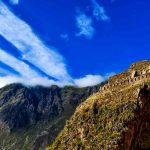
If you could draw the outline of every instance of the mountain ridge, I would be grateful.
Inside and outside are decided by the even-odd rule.
[[[100,85],[94,86],[95,87],[80,88],[68,86],[61,88],[57,86],[45,87],[39,86],[31,87],[27,87],[21,84],[11,84],[0,89],[0,131],[1,129],[0,138],[0,149],[8,149],[6,150],[13,149],[18,150],[23,149],[24,146],[28,147],[28,149],[35,150],[42,150],[53,141],[64,125],[66,120],[70,118],[74,111],[76,107],[90,95],[94,92],[98,91]],[[19,143],[23,143],[22,145]]]
[[[130,68],[126,71],[118,75],[113,76],[109,79],[107,84],[100,88],[100,91],[95,94],[79,105],[76,110],[74,114],[68,122],[62,131],[51,146],[46,150],[62,150],[66,149],[70,150],[72,149],[76,149],[85,150],[83,149],[92,150],[110,150],[108,149],[117,150],[126,150],[137,149],[135,150],[150,149],[150,138],[149,136],[150,126],[149,122],[150,114],[149,106],[150,107],[150,61],[144,61],[136,63],[132,64]]]

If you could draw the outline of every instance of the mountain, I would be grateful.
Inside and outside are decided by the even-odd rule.
[[[47,148],[47,150],[107,150],[146,150],[150,149],[150,61],[143,61],[131,65],[128,70],[118,75],[112,77],[108,80],[108,84],[104,85],[100,90],[100,91],[90,97],[78,106],[74,114],[71,118],[66,124],[64,128],[50,147]]]
[[[68,120],[74,112],[76,107],[89,96],[95,92],[99,90],[100,85],[92,87],[83,88],[79,88],[68,86],[61,88],[57,86],[52,86],[48,88],[43,87],[39,86],[33,87],[27,87],[20,84],[11,84],[0,89],[0,149],[3,150],[43,150],[47,146],[51,144],[58,134],[61,131],[65,124],[66,120]]]

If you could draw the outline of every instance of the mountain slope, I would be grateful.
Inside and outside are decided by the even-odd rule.
[[[110,78],[108,82],[100,91],[89,98],[79,106],[74,114],[71,119],[67,122],[65,127],[56,139],[55,142],[46,150],[66,150],[64,149],[73,150],[110,150],[117,150],[115,149],[124,150],[133,150],[150,149],[150,123],[149,125],[150,117],[150,87],[149,89],[150,81],[150,62],[144,61],[131,65],[129,70],[120,74]]]
[[[29,149],[34,150],[42,150],[54,140],[57,135],[64,126],[67,119],[73,114],[76,107],[85,99],[94,92],[98,91],[100,85],[93,87],[82,88],[78,88],[67,86],[69,87],[60,88],[56,86],[53,86],[49,88],[39,87],[41,86],[33,87],[26,87],[20,84],[12,84],[0,89],[0,149],[3,149],[12,150],[10,149],[19,150]]]

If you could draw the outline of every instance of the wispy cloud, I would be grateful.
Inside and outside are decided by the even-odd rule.
[[[30,78],[30,80],[26,78],[13,75],[6,75],[8,76],[4,76],[0,77],[0,88],[6,86],[4,85],[8,85],[14,83],[21,83],[27,86],[34,86],[39,85],[43,86],[48,87],[52,85],[57,85],[61,87],[65,85],[65,84],[60,83],[62,82],[53,81],[55,80],[50,80],[46,78],[38,77],[40,78]]]
[[[90,39],[94,36],[95,30],[93,26],[93,22],[92,19],[85,14],[83,13],[79,13],[76,18],[76,23],[77,27],[79,30],[79,32],[75,35],[79,36],[83,36],[87,38],[88,39]]]
[[[75,85],[79,86],[80,87],[85,87],[90,85],[91,86],[95,85],[104,81],[104,77],[103,77],[99,75],[86,75],[85,77],[81,78],[75,80]]]
[[[22,76],[26,78],[30,79],[30,77],[35,77],[35,78],[39,76],[38,74],[31,69],[30,69],[29,65],[28,65],[21,61],[9,54],[4,51],[5,50],[0,49],[0,61],[4,63],[12,68],[16,71],[20,73],[21,75]]]
[[[46,46],[45,45],[35,34],[30,27],[30,26],[23,21],[17,17],[1,2],[0,3],[0,35],[1,35],[16,47],[18,50],[22,52],[22,57],[23,59],[28,61],[37,67],[50,76],[51,76],[59,80],[66,81],[68,80],[68,83],[71,79],[71,78],[67,71],[66,66],[65,64],[62,56],[56,52],[55,48],[50,48]]]
[[[106,80],[111,76],[112,76],[116,73],[109,73],[104,76],[98,75],[86,75],[85,77],[77,79],[75,79],[75,85],[79,87],[82,87],[93,86],[105,81]]]
[[[98,22],[99,20],[106,21],[110,21],[110,17],[106,14],[106,12],[103,6],[99,5],[99,3],[95,0],[91,0],[91,1],[93,5],[93,15],[96,19]]]
[[[4,38],[19,50],[22,57],[18,58],[8,53],[4,50],[0,48],[0,61],[11,68],[18,73],[17,75],[7,70],[0,68],[0,87],[4,86],[4,85],[17,82],[22,83],[28,85],[38,85],[49,86],[55,84],[60,86],[69,85],[74,85],[82,87],[94,85],[101,82],[106,78],[98,75],[88,75],[83,78],[77,79],[73,79],[68,72],[64,58],[57,52],[55,48],[46,46],[42,40],[35,34],[30,26],[25,22],[19,18],[12,12],[8,8],[5,4],[0,1],[0,35]],[[77,17],[77,26],[79,30],[78,36],[84,36],[89,39],[93,37],[95,31],[92,25],[92,19],[81,12]],[[49,76],[54,78],[53,80],[33,69],[30,63]],[[67,38],[67,36],[63,34],[63,38]],[[28,63],[25,62],[30,62]]]
[[[11,4],[16,5],[18,5],[19,4],[19,0],[9,0]]]
[[[17,82],[17,83],[20,82],[26,85],[38,85],[49,86],[53,84],[59,85],[60,86],[64,86],[62,85],[68,84],[68,83],[57,81],[51,80],[46,77],[41,75],[35,71],[27,64],[13,56],[4,51],[5,50],[0,49],[0,61],[6,64],[7,65],[12,68],[20,74],[21,75],[16,75],[6,70],[1,68],[0,71],[1,74],[6,76],[0,77],[0,87],[4,86],[4,85]]]

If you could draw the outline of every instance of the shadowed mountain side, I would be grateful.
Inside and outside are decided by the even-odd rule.
[[[0,133],[0,149],[13,149],[18,150],[27,148],[33,150],[43,150],[47,145],[51,144],[57,135],[61,130],[64,126],[67,119],[73,114],[76,107],[89,96],[95,92],[99,90],[100,85],[92,87],[83,88],[79,88],[68,86],[61,88],[57,86],[52,86],[48,88],[38,86],[36,87],[26,87],[20,84],[11,84],[0,89],[0,128],[1,132]]]

